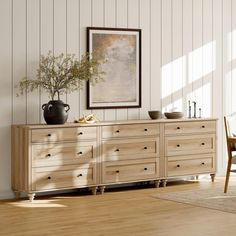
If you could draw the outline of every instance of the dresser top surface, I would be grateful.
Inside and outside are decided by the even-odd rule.
[[[188,122],[192,122],[211,121],[215,121],[218,119],[216,118],[195,118],[197,119],[191,118],[193,119],[186,118],[183,118],[179,119],[152,119],[154,120],[148,119],[138,120],[134,120],[106,121],[98,122],[90,124],[78,123],[69,122],[64,124],[58,125],[37,124],[15,124],[11,126],[19,127],[39,129],[42,128],[58,128],[77,127],[85,127],[100,126],[113,125],[132,124],[143,124],[168,123],[173,123]]]

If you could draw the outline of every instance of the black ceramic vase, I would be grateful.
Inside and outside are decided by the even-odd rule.
[[[47,103],[48,104],[44,104],[43,103],[42,108],[44,111],[44,118],[47,124],[64,124],[67,120],[68,116],[68,112],[70,108],[71,107],[67,104],[65,104],[60,100],[52,100]]]

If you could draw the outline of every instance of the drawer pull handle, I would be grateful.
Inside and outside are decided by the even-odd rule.
[[[205,128],[205,125],[200,126],[203,128]]]
[[[78,136],[79,135],[83,135],[83,132],[79,132]]]
[[[145,145],[144,149],[148,149]]]
[[[47,157],[51,157],[51,156],[50,152],[48,155],[47,153]]]
[[[205,165],[205,163],[203,162],[200,164]]]
[[[180,127],[177,127],[177,129],[180,129]]]
[[[179,168],[180,166],[178,163],[177,167]]]
[[[119,133],[121,131],[117,130],[116,129],[116,133]]]
[[[145,127],[144,131],[148,131],[147,127],[146,129]]]
[[[50,133],[46,136],[51,137],[51,134]]]
[[[115,151],[118,152],[121,150],[117,148]]]
[[[116,173],[119,173],[121,171],[117,170],[116,169]]]
[[[145,166],[144,170],[146,171],[147,169]]]
[[[49,176],[46,178],[49,180],[52,178]]]
[[[80,174],[76,176],[79,177],[84,176],[80,173]]]
[[[84,153],[80,151],[81,152],[76,153],[79,155],[82,155]]]
[[[205,145],[205,143],[201,143],[201,145]]]
[[[175,145],[178,147],[180,147],[180,144]]]

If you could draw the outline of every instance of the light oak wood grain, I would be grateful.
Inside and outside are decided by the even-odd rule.
[[[166,188],[153,189],[155,188],[136,189],[132,188],[128,190],[107,192],[106,194],[93,196],[76,193],[58,196],[45,197],[41,197],[35,200],[32,204],[28,200],[14,201],[0,201],[1,223],[1,235],[18,236],[22,236],[22,232],[27,236],[43,235],[48,236],[54,235],[63,236],[71,235],[96,236],[100,235],[107,236],[113,235],[118,236],[120,235],[125,236],[135,235],[140,236],[162,236],[179,235],[183,236],[210,235],[219,235],[235,236],[235,214],[175,202],[158,199],[153,197],[157,193],[175,192],[198,189],[204,191],[208,191],[212,188],[219,187],[223,189],[224,179],[218,178],[213,184],[207,179],[202,179],[198,181],[183,181],[170,183]],[[230,184],[233,188],[236,186],[235,178],[231,178]]]

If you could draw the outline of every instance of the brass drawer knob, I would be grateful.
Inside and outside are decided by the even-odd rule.
[[[204,161],[203,163],[202,161],[201,165],[205,165]]]
[[[47,157],[51,157],[51,156],[50,152],[48,155],[47,153]]]
[[[83,175],[81,173],[76,176],[78,177],[82,177]]]
[[[201,143],[201,145],[205,145],[205,143]]]
[[[121,150],[118,148],[114,151],[119,152]]]
[[[146,171],[147,169],[145,166],[144,170]]]
[[[49,180],[52,178],[49,176],[46,178]]]
[[[119,133],[120,131],[121,130],[116,130],[116,133]]]
[[[50,133],[46,136],[51,137],[51,134]]]
[[[177,165],[178,169],[180,166],[178,163]]]
[[[83,132],[79,132],[78,135],[83,135]]]
[[[79,155],[82,155],[84,153],[80,151],[81,152],[76,153]]]
[[[205,125],[200,126],[203,128],[205,128]]]
[[[178,147],[180,147],[180,144],[175,145]]]
[[[177,127],[178,131],[180,128],[181,127]]]
[[[144,131],[148,131],[147,127],[146,129],[145,127]]]
[[[119,173],[121,171],[117,170],[116,169],[116,173]]]
[[[144,149],[148,149],[145,145]]]

